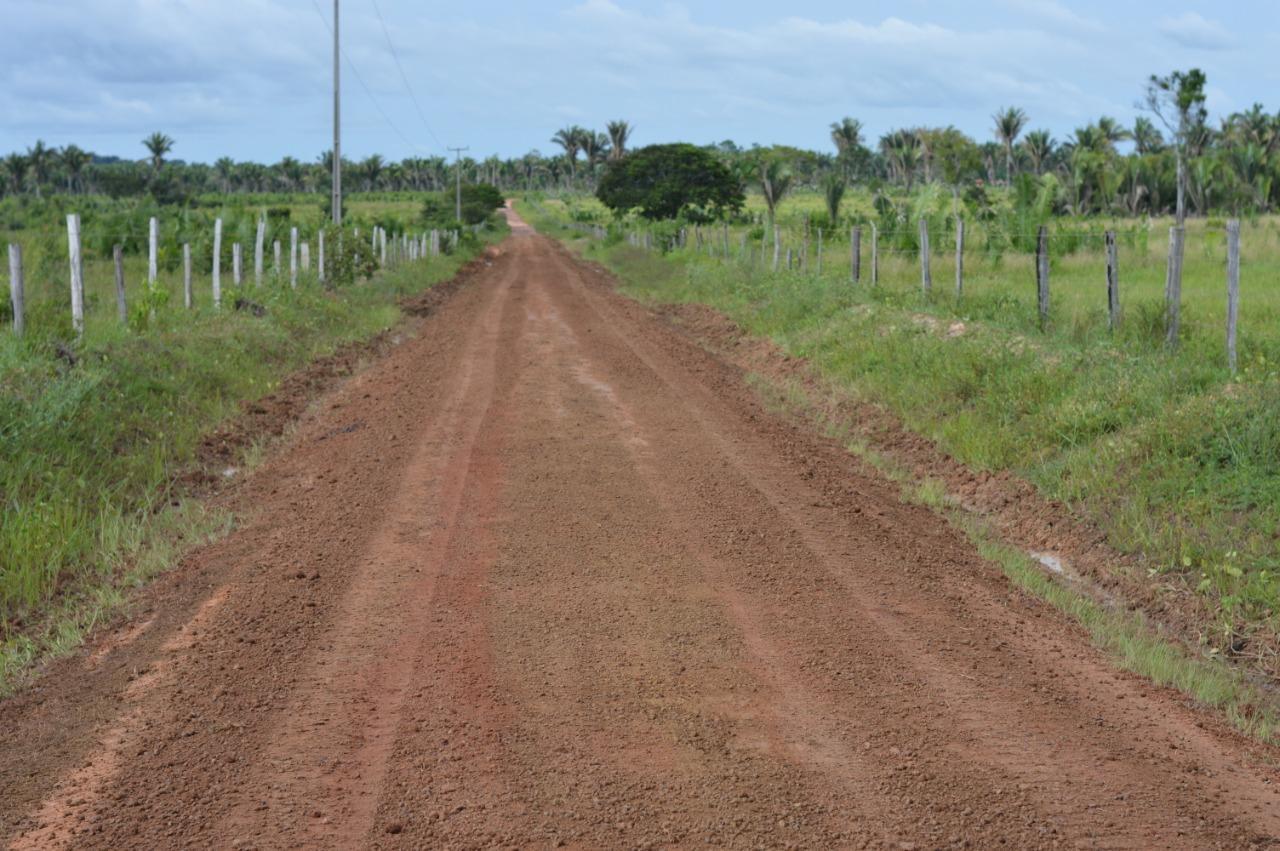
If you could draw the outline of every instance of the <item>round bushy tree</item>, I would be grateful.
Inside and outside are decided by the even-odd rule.
[[[599,200],[619,215],[635,211],[645,218],[653,220],[684,218],[693,221],[709,221],[741,209],[745,200],[741,185],[726,166],[711,153],[690,144],[667,144],[645,147],[611,163],[600,183],[597,193]]]

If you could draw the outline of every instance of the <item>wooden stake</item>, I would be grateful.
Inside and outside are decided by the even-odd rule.
[[[238,289],[242,282],[242,250],[241,243],[233,243],[233,283]]]
[[[1116,233],[1110,230],[1105,232],[1106,254],[1106,269],[1109,330],[1114,331],[1118,329],[1121,321],[1121,308],[1119,286],[1118,251],[1117,246]]]
[[[1048,230],[1047,226],[1041,225],[1038,232],[1036,263],[1036,270],[1039,324],[1042,330],[1047,328],[1050,312],[1050,287],[1049,274],[1050,270],[1049,259]]]
[[[1227,352],[1229,369],[1234,374],[1237,369],[1237,332],[1239,305],[1240,259],[1240,220],[1232,220],[1227,223],[1227,290],[1228,294],[1227,309]]]
[[[852,282],[856,284],[860,282],[861,250],[861,242],[862,230],[860,226],[851,227],[850,240],[851,238],[851,276]]]
[[[965,224],[963,218],[957,217],[956,222],[955,272],[955,287],[957,300],[963,297],[963,278],[965,231]]]
[[[298,248],[299,236],[297,227],[292,227],[290,233],[290,257],[289,261],[290,277],[290,287],[296,289],[297,285],[298,261]],[[377,230],[375,228],[374,235],[376,245]]]
[[[189,243],[183,243],[183,273],[184,305],[186,309],[191,309],[194,305],[192,278],[192,262],[191,247]]]
[[[877,286],[879,275],[878,252],[878,228],[876,224],[872,222],[871,227],[872,236],[871,251],[871,282],[872,286]]]
[[[282,275],[282,248],[279,240],[273,240],[273,275],[278,281]]]
[[[213,303],[215,308],[221,308],[221,253],[223,224],[220,217],[215,222],[215,229],[212,264],[212,285]]]
[[[264,270],[264,249],[266,226],[266,218],[260,217],[257,223],[255,242],[254,267],[255,279],[255,283],[258,287],[262,285]]]
[[[322,284],[325,280],[325,234],[323,228],[317,232],[317,265],[318,279]]]
[[[823,231],[820,227],[817,231],[817,274],[821,276],[823,269]]]
[[[85,330],[84,309],[84,290],[80,235],[80,220],[77,214],[68,214],[67,219],[70,270],[71,280],[71,304],[73,327],[77,336],[82,336]]]
[[[779,227],[775,225],[774,228],[773,272],[777,272],[779,268],[780,256],[780,231]]]
[[[310,251],[310,246],[309,242],[303,241],[300,246],[301,256],[301,267],[303,272],[309,272],[311,264]]]
[[[1180,311],[1183,253],[1185,232],[1183,228],[1175,226],[1170,228],[1170,241],[1166,282],[1166,346],[1173,351],[1179,344],[1180,322]]]
[[[122,324],[127,323],[128,316],[127,310],[125,280],[123,256],[123,250],[121,245],[117,244],[113,246],[113,256],[115,276],[115,284],[118,318]]]
[[[14,333],[20,337],[25,333],[25,299],[22,256],[21,244],[8,244],[10,286],[10,294],[13,311],[13,323]]]
[[[158,276],[158,219],[152,216],[149,221],[149,242],[148,265],[148,282],[153,285],[156,281]]]
[[[922,218],[919,223],[919,244],[921,268],[921,278],[922,292],[926,298],[931,297],[932,283],[930,260],[929,230],[927,220]]]

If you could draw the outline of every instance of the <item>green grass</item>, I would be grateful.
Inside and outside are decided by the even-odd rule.
[[[195,311],[184,311],[179,300],[157,301],[154,317],[143,312],[146,328],[121,326],[110,309],[91,309],[85,339],[73,345],[55,320],[37,322],[35,332],[22,339],[0,331],[0,554],[0,690],[30,660],[67,646],[138,584],[169,563],[173,553],[225,526],[226,521],[184,501],[174,487],[175,475],[193,462],[200,437],[234,412],[242,401],[267,395],[290,372],[348,342],[368,339],[399,321],[398,298],[450,277],[479,246],[471,250],[379,274],[371,281],[329,293],[305,276],[296,291],[281,283],[224,290],[224,309],[216,312],[205,297]],[[238,294],[265,307],[265,316],[229,309]],[[61,353],[72,350],[74,365]]]
[[[1224,355],[1225,279],[1222,236],[1215,222],[1196,221],[1189,227],[1184,284],[1182,346],[1173,354],[1164,349],[1164,229],[1130,221],[1120,251],[1125,319],[1118,333],[1108,333],[1102,255],[1088,239],[1056,258],[1052,271],[1053,305],[1050,327],[1039,328],[1031,257],[982,252],[980,236],[970,242],[964,298],[957,301],[951,290],[952,263],[943,251],[934,258],[934,294],[927,300],[920,291],[918,257],[882,251],[880,285],[851,285],[847,243],[828,254],[823,274],[780,271],[734,256],[727,262],[690,248],[663,255],[635,249],[616,239],[582,245],[617,272],[632,295],[651,301],[704,303],[720,309],[753,334],[771,338],[788,352],[809,359],[823,375],[852,396],[885,404],[911,429],[931,438],[955,458],[978,470],[1012,470],[1097,525],[1118,550],[1143,556],[1155,581],[1183,582],[1205,596],[1216,616],[1203,626],[1203,642],[1225,651],[1242,637],[1280,630],[1280,342],[1280,237],[1276,218],[1245,222],[1240,375],[1229,375]],[[534,222],[565,215],[545,201]],[[1106,222],[1060,224],[1101,231]],[[868,275],[869,251],[864,244],[863,273]],[[730,240],[736,254],[742,228]]]

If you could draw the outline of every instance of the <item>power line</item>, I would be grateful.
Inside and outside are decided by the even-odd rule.
[[[425,114],[413,89],[389,34],[388,28],[379,6],[377,0],[370,0],[379,20],[384,36],[407,92],[423,125],[438,147],[443,148],[445,147],[436,135],[425,118]]]
[[[344,50],[340,50],[342,57],[345,61],[362,88],[377,111],[388,125],[400,138],[403,142],[411,148],[419,148],[417,144],[411,141],[399,128],[383,108],[359,72],[357,67]],[[318,4],[317,0],[312,0],[313,7],[331,34],[334,30]]]

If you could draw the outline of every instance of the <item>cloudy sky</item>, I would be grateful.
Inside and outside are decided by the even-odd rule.
[[[393,158],[442,154],[446,145],[468,145],[479,156],[553,150],[550,135],[570,122],[601,128],[610,118],[631,120],[637,144],[674,140],[779,143],[826,149],[828,124],[846,114],[862,119],[873,139],[894,126],[953,124],[982,139],[990,137],[991,114],[1002,105],[1018,105],[1059,138],[1103,113],[1130,122],[1147,76],[1198,65],[1209,74],[1211,111],[1217,116],[1259,102],[1280,110],[1280,15],[1273,0],[1197,3],[1174,0],[862,0],[643,2],[639,0],[463,0],[343,0],[345,152],[356,158],[376,151]],[[73,142],[100,153],[141,158],[140,138],[159,129],[177,139],[176,158],[211,161],[222,155],[273,163],[286,154],[310,160],[330,145],[330,0],[0,0],[0,152],[25,148],[39,138],[58,146]]]

